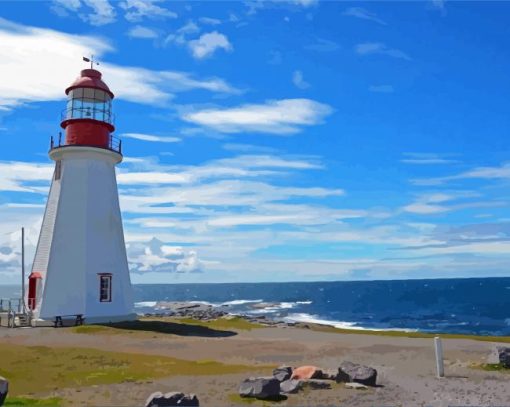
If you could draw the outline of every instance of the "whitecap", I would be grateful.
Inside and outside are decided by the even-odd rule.
[[[384,329],[378,328],[369,328],[358,326],[356,322],[338,321],[328,320],[322,319],[317,316],[312,315],[304,313],[293,313],[282,319],[287,322],[295,322],[312,323],[331,326],[336,328],[345,329],[365,330],[378,331],[390,331],[413,332],[418,331],[414,329],[392,328],[388,328]]]
[[[144,301],[142,302],[138,302],[133,305],[137,308],[146,307],[155,307],[157,303],[157,301]]]
[[[221,305],[241,305],[251,303],[260,303],[264,301],[262,299],[252,300],[247,300],[241,299],[239,300],[234,300],[221,303]]]

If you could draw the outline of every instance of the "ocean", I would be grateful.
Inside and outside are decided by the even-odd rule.
[[[323,323],[338,327],[356,329],[396,330],[487,335],[510,335],[510,278],[473,278],[464,279],[401,280],[383,281],[319,282],[203,284],[158,284],[134,285],[135,311],[141,314],[163,312],[157,308],[157,301],[196,301],[222,307],[228,312],[236,314],[261,315],[280,320]],[[18,288],[0,285],[0,297],[14,296]]]

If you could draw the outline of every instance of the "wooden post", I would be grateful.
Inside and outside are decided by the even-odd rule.
[[[437,377],[439,378],[444,377],[444,370],[443,355],[443,351],[441,339],[440,337],[435,337],[434,339],[435,351],[436,359]]]

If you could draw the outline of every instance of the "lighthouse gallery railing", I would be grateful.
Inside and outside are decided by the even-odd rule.
[[[109,140],[108,146],[103,148],[114,151],[122,155],[122,140],[114,136],[110,135]],[[76,146],[76,144],[67,144],[64,137],[62,141],[62,134],[59,134],[58,140],[55,140],[53,136],[50,137],[50,150],[53,150],[55,148],[63,147],[71,145]],[[92,147],[101,148],[103,147],[93,146]]]

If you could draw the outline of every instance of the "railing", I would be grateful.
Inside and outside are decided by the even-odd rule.
[[[106,149],[122,154],[122,140],[114,136],[109,135],[109,140],[106,146],[91,145],[79,144],[80,145]],[[56,148],[64,147],[69,146],[76,146],[76,144],[67,144],[65,138],[62,141],[62,135],[60,132],[59,135],[58,140],[55,140],[52,135],[50,138],[50,151]]]
[[[22,299],[18,298],[9,298],[5,299],[0,299],[0,312],[9,312],[13,311],[19,313],[21,313],[22,309]]]
[[[113,125],[115,121],[115,117],[113,113],[108,109],[101,109],[94,107],[71,107],[64,109],[61,113],[61,121],[69,120],[74,119],[88,119],[100,121]]]
[[[32,326],[33,312],[27,309],[23,306],[23,302],[21,298],[7,298],[5,299],[0,299],[0,313],[7,313],[7,327],[14,328],[20,326]]]

